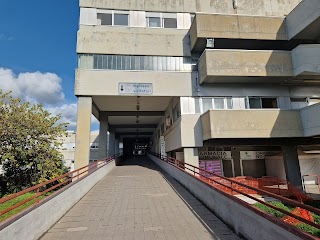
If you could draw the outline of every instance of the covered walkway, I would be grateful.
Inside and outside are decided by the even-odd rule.
[[[240,239],[233,232],[177,182],[164,172],[150,160],[145,157],[134,157],[123,162],[122,165],[117,167],[99,182],[61,219],[41,238],[42,240],[73,239],[107,240],[124,239],[150,240],[155,239],[164,239],[169,240],[182,239],[198,240],[221,239],[225,240]]]

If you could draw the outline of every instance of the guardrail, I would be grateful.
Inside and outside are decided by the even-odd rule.
[[[31,206],[33,207],[40,203],[41,201],[45,200],[44,196],[48,193],[53,191],[60,190],[66,187],[71,183],[75,183],[83,179],[97,170],[119,158],[122,154],[116,154],[118,155],[111,156],[105,159],[92,163],[88,165],[62,175],[56,178],[46,181],[42,183],[26,189],[17,193],[4,197],[0,199],[0,204],[7,202],[27,193],[35,193],[35,195],[19,202],[14,205],[9,207],[5,209],[0,212],[0,216],[10,212],[31,201],[35,200],[35,203]],[[18,213],[11,217],[20,214]]]
[[[193,176],[199,180],[208,184],[212,187],[221,191],[228,195],[232,198],[236,198],[231,194],[222,190],[221,188],[225,188],[230,189],[231,193],[236,192],[264,205],[282,213],[295,219],[299,221],[314,227],[320,229],[320,224],[315,223],[305,219],[290,212],[277,207],[273,205],[263,201],[241,190],[238,186],[247,189],[252,190],[256,192],[261,195],[271,197],[289,205],[295,207],[299,207],[303,209],[307,210],[315,214],[320,215],[320,209],[315,208],[310,206],[288,198],[283,197],[273,193],[250,186],[234,180],[212,173],[200,168],[177,159],[150,152],[150,154],[167,163]],[[212,178],[207,176],[202,173],[208,174],[214,178]],[[257,209],[256,208],[248,204],[251,208]],[[224,180],[221,183],[218,179]]]

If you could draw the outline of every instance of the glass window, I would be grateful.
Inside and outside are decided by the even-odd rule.
[[[110,13],[99,13],[98,12],[97,17],[101,22],[101,25],[112,25],[112,14]]]
[[[309,98],[309,105],[311,105],[315,104],[320,103],[320,98]]]
[[[175,18],[164,18],[163,21],[163,27],[166,28],[177,28],[177,19]]]
[[[212,98],[203,98],[202,100],[203,108],[203,112],[205,112],[213,108],[212,105]]]
[[[192,23],[195,17],[195,14],[191,13],[190,15],[191,19],[191,23]]]
[[[262,106],[262,108],[278,108],[277,101],[277,99],[275,98],[261,98]]]
[[[226,108],[228,109],[232,109],[233,107],[233,105],[232,98],[226,98]]]
[[[214,98],[214,108],[217,109],[224,109],[224,99],[222,98]]]
[[[195,113],[199,113],[197,114],[201,113],[200,104],[200,98],[195,98]]]
[[[128,14],[114,14],[114,25],[127,26],[128,26],[129,20],[128,22],[129,17],[128,19]]]
[[[249,98],[249,105],[251,109],[258,109],[262,107],[261,104],[261,99],[259,98]]]
[[[147,20],[147,26],[152,27],[161,27],[161,21],[160,17],[148,17]]]

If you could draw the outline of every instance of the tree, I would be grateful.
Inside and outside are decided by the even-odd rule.
[[[20,99],[12,97],[10,93],[4,93],[0,90],[0,163],[2,164],[4,172],[0,179],[1,191],[2,195],[9,193],[17,192],[47,180],[52,179],[66,172],[65,168],[62,161],[63,157],[59,150],[62,145],[62,137],[66,135],[66,124],[59,124],[60,116],[52,116],[48,111],[44,110],[42,105],[38,104],[32,104],[28,102],[22,102]]]

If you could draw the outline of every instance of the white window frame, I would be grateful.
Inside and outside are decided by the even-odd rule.
[[[112,16],[112,24],[110,25],[103,25],[100,23],[101,26],[107,26],[124,27],[130,27],[130,11],[126,11],[112,10],[104,10],[98,9],[97,12],[97,22],[98,20],[98,14],[111,14]],[[128,25],[115,25],[114,22],[115,14],[119,14],[128,15]]]
[[[246,109],[256,109],[254,110],[263,109],[280,109],[279,104],[279,97],[270,96],[270,97],[268,96],[264,97],[248,96],[246,98],[246,104],[248,108]],[[263,108],[262,105],[262,99],[265,98],[275,98],[277,103],[277,108]],[[259,98],[260,100],[260,102],[261,108],[251,108],[250,105],[249,99],[251,98]]]
[[[177,28],[171,28],[174,29],[178,29],[178,20],[177,13],[170,13],[152,12],[146,12],[146,16],[145,14],[146,20],[146,27],[150,28],[164,28],[164,19],[176,19],[177,21]],[[148,19],[152,17],[155,17],[160,18],[160,27],[150,27]]]
[[[212,110],[233,110],[233,97],[230,96],[220,97],[219,96],[215,97],[204,96],[202,97],[195,97],[195,99],[198,98],[199,100],[200,114],[203,114],[204,113],[203,108],[203,99],[206,98],[211,98],[212,106]],[[222,109],[216,109],[214,103],[214,99],[217,99],[215,98],[219,98],[224,100],[224,108]],[[227,99],[230,98],[231,98],[231,108],[227,108]],[[195,105],[195,100],[194,103]]]

